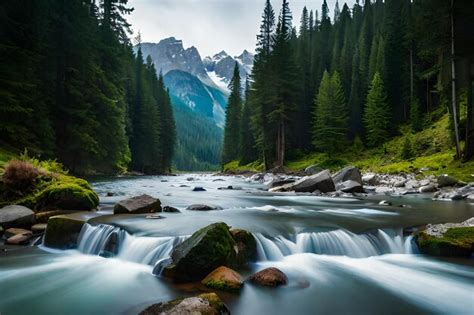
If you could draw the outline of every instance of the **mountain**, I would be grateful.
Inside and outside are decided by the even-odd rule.
[[[145,57],[150,56],[158,73],[162,71],[164,78],[164,83],[169,90],[173,105],[177,129],[177,149],[174,161],[175,167],[180,170],[207,170],[216,169],[220,162],[220,147],[222,139],[222,131],[225,120],[225,109],[229,93],[228,86],[236,60],[241,66],[241,75],[243,79],[251,70],[254,56],[246,50],[239,56],[231,57],[224,51],[202,60],[197,48],[193,46],[185,49],[182,41],[172,37],[162,40],[158,43],[141,43],[141,51]]]
[[[209,77],[211,77],[217,85],[226,89],[231,80],[235,63],[238,62],[240,69],[240,75],[242,79],[243,84],[245,84],[245,78],[250,74],[253,65],[254,55],[246,50],[240,55],[235,57],[230,56],[224,51],[220,52],[211,57],[207,57],[202,61],[207,71]]]
[[[190,109],[200,116],[204,116],[213,120],[216,125],[222,127],[225,119],[225,113],[224,109],[226,105],[228,95],[216,87],[207,85],[205,84],[195,76],[187,72],[179,70],[172,70],[164,75],[164,83],[169,90],[171,95],[178,99]]]

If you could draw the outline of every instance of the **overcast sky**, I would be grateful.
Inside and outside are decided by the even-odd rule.
[[[265,0],[130,0],[129,4],[136,9],[128,18],[135,33],[141,32],[142,42],[158,42],[162,39],[173,36],[182,40],[185,48],[195,45],[202,57],[215,54],[223,49],[232,55],[238,55],[245,49],[254,52],[256,37],[258,31]],[[299,22],[302,10],[305,5],[310,9],[321,11],[322,0],[289,0],[295,23]],[[276,14],[278,14],[282,0],[271,0]],[[333,17],[333,11],[336,0],[327,0],[330,10],[330,16]],[[351,7],[355,0],[348,0],[347,4]],[[344,1],[340,1],[341,10]]]

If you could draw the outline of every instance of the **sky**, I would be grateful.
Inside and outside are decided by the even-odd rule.
[[[199,51],[202,58],[209,55],[213,55],[223,50],[234,56],[241,54],[244,49],[253,52],[255,48],[256,38],[259,28],[265,0],[130,0],[129,4],[136,9],[128,18],[135,35],[140,31],[142,42],[158,42],[162,39],[172,36],[182,40],[185,48],[195,46]],[[299,21],[304,5],[311,9],[320,11],[323,0],[289,0],[290,6],[293,13],[294,25],[299,25]],[[270,0],[277,15],[281,5],[281,0]],[[333,18],[333,11],[336,0],[327,0],[330,11],[330,17]],[[355,0],[347,0],[348,4],[351,8]],[[344,0],[339,0],[341,10]]]

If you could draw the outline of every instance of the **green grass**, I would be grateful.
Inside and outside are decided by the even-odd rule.
[[[427,123],[428,127],[417,133],[411,134],[408,126],[401,128],[401,136],[396,137],[387,142],[383,146],[376,148],[366,148],[354,145],[336,156],[329,156],[325,153],[314,152],[305,155],[292,152],[294,157],[287,161],[285,166],[289,169],[295,171],[300,171],[311,165],[316,165],[322,168],[334,171],[348,165],[353,165],[366,172],[371,172],[391,174],[414,173],[420,176],[447,174],[467,182],[474,181],[474,161],[464,162],[454,159],[455,155],[454,147],[450,130],[448,115],[435,112],[431,121]],[[230,171],[261,171],[264,167],[255,168],[254,164],[239,166],[237,160],[227,164],[224,169]],[[411,158],[402,157],[402,149],[406,141],[406,137],[410,137],[411,149]]]
[[[252,172],[260,172],[264,170],[264,166],[262,162],[258,161],[255,161],[251,163],[244,165],[239,165],[239,161],[235,160],[224,165],[223,170],[225,172],[233,173]]]

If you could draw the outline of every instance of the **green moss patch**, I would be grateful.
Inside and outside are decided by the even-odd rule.
[[[417,241],[420,251],[425,254],[440,256],[455,256],[470,257],[474,251],[474,227],[461,227],[457,228],[450,228],[440,237],[433,236],[423,232],[417,237]]]

